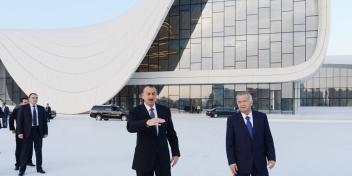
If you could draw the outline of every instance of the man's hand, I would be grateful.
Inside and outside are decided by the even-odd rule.
[[[16,133],[15,130],[11,130],[14,135]]]
[[[238,169],[236,164],[232,164],[229,166],[231,171],[233,175],[237,174],[238,170]]]
[[[273,160],[269,160],[268,163],[268,168],[270,169],[274,168],[276,162]]]
[[[173,156],[170,161],[172,167],[176,165],[179,158],[179,156]]]
[[[18,134],[18,138],[23,139],[23,134]]]
[[[236,164],[231,164],[230,167],[230,171],[231,171],[233,175],[237,174],[238,169]]]
[[[165,120],[160,118],[154,118],[150,119],[146,122],[148,126],[152,126],[161,125],[163,123],[165,123]]]
[[[47,134],[45,134],[44,133],[43,138],[45,138],[49,135]]]

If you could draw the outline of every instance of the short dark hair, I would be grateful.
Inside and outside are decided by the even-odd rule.
[[[25,97],[21,97],[20,99],[20,103],[23,102],[23,101],[29,99]]]
[[[30,98],[32,95],[37,95],[38,97],[38,94],[36,93],[30,93],[28,97]]]
[[[145,85],[144,85],[142,89],[140,90],[142,90],[141,93],[143,93],[145,89],[145,88],[150,87],[148,88],[153,88],[157,89],[155,85],[149,84]]]

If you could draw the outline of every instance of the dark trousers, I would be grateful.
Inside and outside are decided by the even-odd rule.
[[[43,169],[42,168],[42,137],[40,136],[39,127],[32,127],[31,132],[29,137],[23,139],[21,156],[20,159],[20,172],[25,172],[27,163],[28,159],[29,161],[30,154],[30,150],[32,150],[31,146],[34,142],[34,148],[36,156],[36,164],[37,170]]]
[[[171,171],[170,167],[160,167],[166,164],[165,163],[161,163],[159,159],[157,158],[156,162],[155,162],[156,164],[154,168],[155,169],[149,172],[146,172],[136,171],[137,176],[154,176],[154,172],[155,174],[155,176],[171,176]],[[167,164],[169,164],[168,162]]]
[[[239,173],[235,176],[269,176],[267,169],[263,170],[265,171],[260,172],[259,173],[257,169],[254,164],[253,162],[252,172],[250,173]]]
[[[15,166],[18,166],[19,168],[20,164],[20,159],[23,146],[22,148],[22,146],[23,140],[19,138],[18,139],[18,134],[16,134],[16,144],[15,155],[16,161]],[[34,144],[30,145],[30,151],[28,161],[27,163],[33,163],[32,161],[33,149],[33,145]]]
[[[266,174],[253,173],[249,173],[247,174],[238,174],[235,176],[268,176],[267,172]]]
[[[2,118],[3,128],[7,128],[7,126],[8,118],[6,117],[4,117]]]

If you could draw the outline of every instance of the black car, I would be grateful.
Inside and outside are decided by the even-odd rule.
[[[218,107],[216,108],[211,109],[207,110],[206,111],[206,115],[212,117],[212,118],[216,117],[225,116],[229,116],[236,112],[237,111],[233,108],[229,107]]]
[[[113,105],[96,105],[92,107],[90,111],[90,117],[94,118],[99,121],[103,119],[105,120],[114,119],[121,119],[122,121],[126,121],[127,119],[128,114],[126,110],[123,108],[119,106]]]
[[[50,114],[49,119],[54,119],[56,116],[56,111],[54,110],[52,110]]]

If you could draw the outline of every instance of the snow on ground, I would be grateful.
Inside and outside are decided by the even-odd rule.
[[[135,172],[131,168],[135,143],[136,139],[135,134],[128,133],[126,129],[126,122],[117,120],[101,121],[96,121],[87,115],[60,115],[49,123],[49,136],[43,143],[43,166],[47,176],[103,176],[107,175],[126,176],[134,176]],[[334,114],[324,114],[317,117],[304,115],[269,115],[270,123],[275,143],[277,156],[277,166],[269,173],[273,176],[320,176],[343,175],[352,175],[352,168],[350,164],[352,160],[352,119],[344,118],[336,120]],[[220,118],[214,119],[206,117],[202,114],[191,114],[173,113],[174,124],[179,136],[181,155],[179,162],[172,170],[173,176],[230,176],[225,153],[225,140],[226,118]],[[8,129],[0,129],[0,176],[9,176],[19,174],[14,169],[14,159],[15,137]],[[40,175],[35,172],[35,168],[28,167],[25,175]]]

